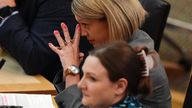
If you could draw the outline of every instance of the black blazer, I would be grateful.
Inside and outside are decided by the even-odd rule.
[[[1,46],[7,50],[12,56],[16,58],[16,59],[23,68],[26,73],[32,75],[41,74],[47,78],[48,80],[52,81],[56,73],[62,68],[58,57],[48,46],[48,42],[51,42],[58,46],[58,44],[53,34],[54,28],[61,31],[60,24],[61,22],[65,22],[68,26],[72,37],[73,35],[76,23],[73,13],[71,11],[71,0],[16,0],[18,11],[19,9],[19,14],[10,17],[0,28],[0,42]],[[86,40],[80,42],[81,49],[85,52],[90,48]]]

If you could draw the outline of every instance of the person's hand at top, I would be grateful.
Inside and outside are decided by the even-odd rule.
[[[0,8],[7,7],[5,6],[15,7],[16,5],[15,0],[0,0]]]
[[[65,69],[69,66],[74,65],[79,66],[80,62],[80,60],[83,56],[83,54],[81,53],[79,53],[79,49],[80,33],[80,28],[79,23],[76,27],[75,33],[73,39],[71,39],[67,26],[63,23],[61,23],[61,27],[63,31],[64,35],[64,41],[63,38],[62,39],[61,35],[58,30],[54,30],[54,34],[59,44],[59,48],[58,46],[55,46],[51,43],[48,44],[51,49],[56,53],[57,53],[59,57],[63,67]]]

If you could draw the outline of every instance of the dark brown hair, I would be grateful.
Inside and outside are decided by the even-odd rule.
[[[121,78],[123,78],[127,79],[129,84],[128,83],[127,91],[129,95],[145,94],[149,94],[151,90],[151,83],[149,77],[150,76],[144,76],[142,75],[143,73],[146,69],[146,64],[144,60],[137,54],[137,52],[132,49],[127,43],[128,42],[120,41],[116,41],[110,43],[104,44],[98,47],[94,50],[90,52],[90,55],[93,56],[97,57],[105,68],[107,69],[109,78],[112,82],[116,82],[117,81]]]

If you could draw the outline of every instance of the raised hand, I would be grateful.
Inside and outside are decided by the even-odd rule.
[[[59,44],[59,46],[55,46],[51,43],[48,44],[51,49],[56,53],[57,53],[59,57],[61,62],[64,69],[66,69],[68,66],[73,65],[79,66],[80,62],[80,57],[84,56],[83,55],[82,53],[79,53],[79,48],[80,32],[80,28],[79,24],[77,24],[75,32],[73,39],[71,39],[67,26],[63,23],[61,23],[61,27],[63,31],[64,35],[64,41],[60,34],[58,30],[56,30],[55,29],[54,34]]]

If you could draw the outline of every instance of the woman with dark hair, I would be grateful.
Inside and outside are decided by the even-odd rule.
[[[145,53],[140,54],[135,52],[126,42],[121,41],[119,42],[115,42],[99,46],[99,47],[94,50],[90,52],[89,56],[86,59],[82,68],[84,74],[82,78],[76,78],[77,80],[76,84],[70,85],[63,91],[62,95],[58,95],[56,98],[56,102],[58,103],[59,108],[84,108],[88,107],[93,108],[133,108],[131,107],[137,108],[141,108],[144,106],[134,97],[139,94],[148,95],[151,89],[151,84],[149,76],[149,71],[147,71],[147,65],[145,61],[146,60]],[[73,75],[67,73],[65,77],[70,77],[72,78],[80,76],[77,73]],[[67,78],[66,83],[68,86],[68,81],[72,79]]]

